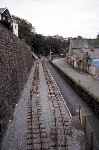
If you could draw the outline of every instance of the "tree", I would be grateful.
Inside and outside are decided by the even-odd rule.
[[[99,34],[98,32],[96,39],[99,39]]]
[[[19,28],[19,37],[20,39],[24,39],[26,43],[30,46],[31,46],[31,49],[38,55],[45,55],[45,56],[49,55],[50,51],[51,48],[51,51],[55,54],[59,54],[65,52],[64,50],[64,48],[65,50],[68,45],[66,40],[62,37],[57,35],[55,36],[44,36],[40,34],[35,33],[35,29],[32,25],[32,24],[28,22],[28,21],[15,16],[13,16],[13,20],[14,19],[18,22]]]
[[[34,50],[35,53],[39,55],[49,55],[50,51],[51,48],[51,51],[55,54],[65,53],[66,48],[68,45],[68,41],[64,39],[62,39],[58,37],[58,38],[54,36],[44,36],[40,34],[34,34],[33,37],[32,42],[32,46]]]

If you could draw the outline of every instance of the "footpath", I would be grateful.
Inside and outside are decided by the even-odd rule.
[[[96,99],[97,99],[98,102],[99,100],[99,80],[94,79],[91,75],[83,73],[80,73],[75,70],[66,63],[65,58],[59,58],[61,59],[57,59],[53,60],[53,61],[52,63],[60,70],[69,77],[72,81],[76,83],[85,90]]]

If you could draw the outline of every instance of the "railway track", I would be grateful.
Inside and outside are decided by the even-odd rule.
[[[51,73],[51,69],[48,66],[46,61],[36,61],[34,64],[33,73],[34,74],[30,76],[29,81],[22,95],[23,97],[20,103],[20,108],[19,106],[16,108],[18,113],[16,117],[14,118],[18,120],[15,123],[13,122],[14,129],[17,131],[13,132],[12,133],[11,138],[12,139],[10,147],[15,146],[14,150],[15,149],[34,150],[67,150],[80,149],[80,144],[82,140],[83,139],[83,133],[76,129],[73,125],[72,119],[73,119],[69,110],[62,95],[58,86]],[[78,140],[80,136],[82,139]],[[8,147],[7,147],[7,149],[13,149]],[[32,84],[31,81],[31,77],[32,79]],[[9,137],[8,135],[7,140]],[[84,141],[83,144],[84,146]]]
[[[27,114],[27,119],[26,117],[27,121],[27,131],[26,135],[27,135],[26,139],[27,145],[27,150],[32,150],[34,145],[33,144],[33,114],[32,101],[32,97],[34,94],[36,98],[38,94],[38,67],[37,69],[38,65],[36,62],[34,73],[32,84],[32,87],[30,93],[30,100],[28,101]]]
[[[42,63],[44,72],[48,87],[49,98],[51,105],[51,110],[53,111],[54,119],[54,128],[55,126],[54,133],[54,137],[55,145],[56,149],[60,150],[60,149],[64,150],[68,150],[67,135],[72,136],[72,131],[70,125],[71,117],[72,117],[70,112],[67,106],[66,105],[62,95],[61,94],[61,93],[54,79],[49,70],[46,66],[47,66],[46,63],[42,62],[44,63]]]
[[[50,130],[50,132],[49,134],[46,130],[46,128],[43,123],[42,112],[42,108],[40,102],[40,93],[39,88],[40,84],[39,71],[39,62],[36,62],[35,66],[34,75],[32,83],[32,87],[30,93],[30,100],[28,101],[27,112],[27,127],[26,140],[27,146],[26,150],[68,150],[68,148],[67,135],[72,136],[71,121],[71,117],[72,117],[67,107],[59,89],[56,83],[49,70],[46,66],[46,63],[43,62],[42,64],[43,70],[47,85],[48,85],[48,98],[50,105],[50,109],[53,114],[53,118],[54,118],[53,122],[53,126]]]
[[[27,139],[26,137],[27,143],[27,150],[46,150],[48,149],[47,136],[45,127],[42,125],[41,114],[41,108],[40,104],[39,89],[39,64],[40,63],[36,62],[35,70],[34,72],[34,76],[32,84],[32,88],[30,94],[30,100],[28,110],[29,110],[27,114],[27,122],[28,126]]]

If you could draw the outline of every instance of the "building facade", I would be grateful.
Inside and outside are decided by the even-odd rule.
[[[18,22],[17,24],[16,20],[13,20],[12,24],[13,28],[13,34],[15,34],[18,38]]]
[[[70,41],[69,47],[69,51],[68,51],[66,59],[67,63],[68,63],[74,68],[78,70],[83,72],[87,72],[93,75],[99,75],[99,64],[98,66],[99,58],[99,48],[98,44],[96,48],[96,39],[91,39],[75,38],[71,38]]]

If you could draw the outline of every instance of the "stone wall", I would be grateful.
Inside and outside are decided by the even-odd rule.
[[[24,42],[19,39],[9,31],[4,26],[0,24],[0,137],[2,137],[3,133],[4,133],[8,123],[10,119],[13,119],[13,114],[15,106],[15,105],[18,101],[19,97],[25,83],[28,78],[29,72],[32,66],[33,62],[32,56],[31,53],[29,46],[26,45],[25,42]],[[1,138],[0,139],[1,141]]]

